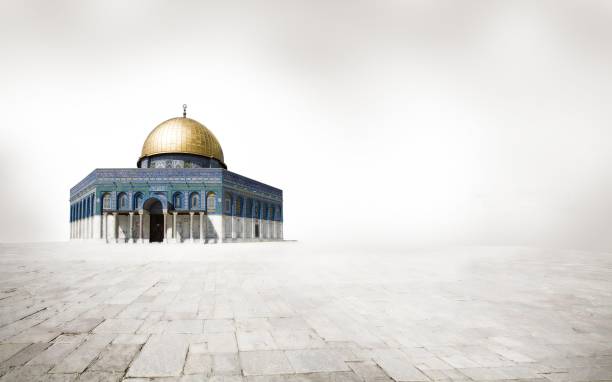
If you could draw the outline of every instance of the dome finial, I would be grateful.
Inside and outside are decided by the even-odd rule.
[[[183,104],[183,118],[186,118],[186,114],[187,104]]]

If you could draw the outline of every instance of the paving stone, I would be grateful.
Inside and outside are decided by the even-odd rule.
[[[24,343],[0,343],[0,364],[5,361],[9,359],[22,350],[30,344]]]
[[[115,344],[132,345],[137,345],[144,344],[148,340],[149,336],[148,334],[118,334],[111,343]]]
[[[77,381],[88,382],[120,382],[123,378],[123,373],[101,372],[86,371],[86,372],[80,375]]]
[[[239,358],[237,354],[213,354],[213,375],[237,375],[241,374],[241,369],[239,361]]]
[[[185,375],[181,376],[178,380],[180,382],[198,382],[209,381],[210,377],[206,374],[192,374],[190,375]]]
[[[391,380],[387,374],[376,364],[368,361],[369,362],[348,362],[347,365],[360,377],[366,382],[391,382]]]
[[[213,361],[212,356],[208,354],[196,353],[188,353],[183,372],[185,374],[196,374],[209,375],[212,373]]]
[[[271,350],[278,349],[271,334],[267,331],[262,330],[256,331],[248,331],[240,330],[236,332],[236,336],[238,344],[239,351],[264,350]]]
[[[285,376],[286,382],[363,382],[363,380],[353,372],[335,372],[331,373],[323,372],[318,372],[316,373],[299,374],[289,375]]]
[[[109,318],[96,327],[93,331],[95,333],[135,333],[142,324],[143,324],[144,320],[130,319],[117,319]]]
[[[207,341],[208,352],[213,353],[236,353],[238,350],[234,333],[211,333],[206,335]]]
[[[140,351],[141,345],[112,344],[104,350],[90,368],[90,370],[95,371],[115,372],[122,373],[126,370],[138,352]]]
[[[85,342],[80,345],[77,349],[62,359],[51,371],[51,373],[82,373],[87,367],[113,339],[113,334],[94,334],[89,336]]]
[[[288,350],[285,352],[294,370],[298,373],[326,372],[333,371],[349,371],[351,370],[343,360],[343,358],[339,352],[334,349],[311,349],[309,350]]]
[[[105,320],[101,318],[78,318],[64,324],[59,327],[63,333],[85,333],[89,332],[95,328]]]
[[[78,374],[60,374],[54,373],[56,374],[45,374],[38,378],[36,382],[71,382],[76,380],[78,376]]]
[[[193,334],[203,333],[203,320],[175,320],[169,322],[165,328],[163,333],[195,333]]]
[[[207,343],[190,343],[189,347],[189,351],[190,353],[199,354],[205,354],[209,353]]]
[[[39,365],[43,365],[51,367],[56,365],[62,361],[63,361],[64,357],[74,350],[80,343],[57,342],[52,345],[32,359],[26,365],[34,366]]]
[[[278,330],[273,330],[272,335],[276,346],[281,349],[297,349],[318,348],[322,348],[326,347],[325,343],[313,330],[295,330],[282,329]]]
[[[0,366],[5,367],[10,367],[21,366],[23,365],[52,345],[51,343],[35,343],[30,345],[29,345],[9,359],[1,363]]]
[[[244,376],[255,375],[282,374],[294,373],[294,371],[286,356],[283,351],[241,351],[239,354],[240,360],[243,370]]]
[[[241,376],[235,375],[231,375],[233,376],[211,376],[208,381],[211,382],[244,382],[243,377]]]
[[[167,334],[163,335],[152,335],[142,349],[140,353],[133,362],[128,371],[126,376],[133,377],[154,377],[179,376],[183,369],[185,358],[188,348],[188,339],[186,335],[176,334]]]
[[[44,327],[35,326],[24,331],[12,337],[7,341],[10,343],[23,343],[27,344],[34,343],[40,343],[49,342],[60,335],[61,335],[61,332],[57,330],[54,330]]]
[[[384,358],[375,359],[375,361],[385,372],[388,375],[394,380],[399,382],[428,381],[428,378],[420,371],[410,364],[407,358],[386,357]]]
[[[234,320],[230,319],[208,319],[204,321],[204,332],[206,333],[235,332]]]
[[[6,374],[1,378],[0,377],[0,382],[15,382],[34,381],[38,379],[45,374],[49,370],[50,366],[44,365],[27,365],[22,367],[14,369]]]

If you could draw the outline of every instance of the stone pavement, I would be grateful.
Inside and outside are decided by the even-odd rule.
[[[395,253],[321,249],[298,243],[260,243],[213,245],[88,245],[73,243],[0,245],[0,381],[133,381],[297,382],[478,381],[612,381],[612,254],[511,248],[464,248]]]

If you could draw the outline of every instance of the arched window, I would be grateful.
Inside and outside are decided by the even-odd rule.
[[[134,199],[134,209],[142,209],[143,199],[143,194],[139,192],[135,194]]]
[[[179,209],[182,208],[182,197],[181,193],[175,193],[173,197],[173,202],[175,209]]]
[[[209,192],[207,196],[207,200],[206,205],[208,213],[209,212],[214,212],[216,209],[216,196],[214,192]]]
[[[103,209],[111,209],[111,196],[109,193],[105,193],[103,196]]]
[[[235,203],[235,215],[237,216],[241,216],[242,204],[242,199],[239,197],[237,197]]]
[[[193,209],[199,209],[200,207],[199,194],[194,192],[194,193],[191,194],[190,199],[190,208]]]
[[[118,197],[118,209],[124,210],[128,208],[128,199],[126,194],[124,193],[120,193]]]

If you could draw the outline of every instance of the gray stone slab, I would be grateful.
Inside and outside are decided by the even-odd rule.
[[[349,371],[351,370],[344,361],[341,353],[334,349],[310,349],[306,350],[287,350],[285,353],[296,373],[302,373],[329,372],[334,371]]]
[[[24,343],[0,343],[0,364],[5,361],[9,359],[22,350],[30,344]]]
[[[104,321],[96,327],[93,331],[95,333],[135,333],[142,324],[143,324],[144,320],[132,319],[125,319],[127,318],[117,319],[109,318]]]
[[[368,361],[366,362],[348,362],[347,365],[361,378],[366,382],[391,382],[390,378],[377,364],[373,362]]]
[[[213,375],[241,375],[241,369],[238,354],[213,354]]]
[[[35,326],[24,331],[8,339],[8,343],[24,343],[28,344],[33,343],[38,343],[49,342],[60,335],[62,333],[56,329],[52,329],[45,327]]]
[[[54,366],[63,361],[63,359],[77,347],[78,347],[79,343],[58,342],[59,343],[55,343],[39,354],[28,362],[27,365],[33,366],[40,365],[45,365],[50,367]]]
[[[164,333],[173,333],[196,334],[204,333],[203,332],[204,321],[195,319],[193,320],[177,320],[169,321],[167,325],[164,330]]]
[[[118,334],[112,341],[113,344],[134,345],[140,345],[146,343],[150,335],[148,334]]]
[[[5,361],[0,364],[0,366],[5,367],[10,367],[21,366],[23,365],[52,345],[51,343],[35,343],[30,345],[29,345],[21,351],[12,357]]]
[[[77,381],[82,382],[120,382],[123,378],[123,374],[121,373],[101,372],[87,371],[80,375]]]
[[[204,332],[207,333],[232,332],[236,331],[235,330],[235,325],[233,319],[208,319],[204,321]]]
[[[62,325],[58,328],[64,333],[87,333],[95,328],[105,320],[101,318],[77,318]]]
[[[223,333],[213,333],[205,334],[207,343],[208,352],[213,353],[234,353],[238,352],[238,348],[236,342],[236,337],[234,333],[228,332]]]
[[[140,351],[141,345],[112,344],[103,351],[95,362],[88,368],[93,371],[99,371],[121,373],[127,370],[128,367],[136,355]]]
[[[183,371],[184,374],[191,374],[212,375],[212,370],[213,360],[211,355],[207,354],[199,353],[193,353],[189,352],[187,357]]]
[[[109,334],[92,334],[75,350],[61,360],[51,371],[51,373],[82,373],[112,340],[115,335]]]
[[[255,375],[287,374],[295,372],[283,351],[241,351],[239,354],[244,376]]]
[[[179,334],[166,334],[162,335],[152,335],[144,346],[141,351],[128,370],[127,376],[132,377],[166,377],[179,376],[183,369],[185,358],[188,348],[188,336]]]
[[[238,330],[236,333],[237,343],[238,341],[238,347],[240,351],[265,350],[273,350],[278,348],[272,336],[269,331],[262,330],[254,331],[250,331]]]
[[[301,330],[279,329],[271,332],[276,346],[280,349],[297,349],[320,348],[325,348],[326,346],[325,342],[312,330]]]
[[[416,382],[427,381],[430,379],[411,364],[408,359],[395,357],[386,357],[375,359],[375,361],[385,372],[388,375],[394,380],[398,382]]]
[[[28,365],[14,369],[0,378],[0,382],[17,382],[34,381],[38,379],[45,374],[49,370],[50,366],[44,365]]]

